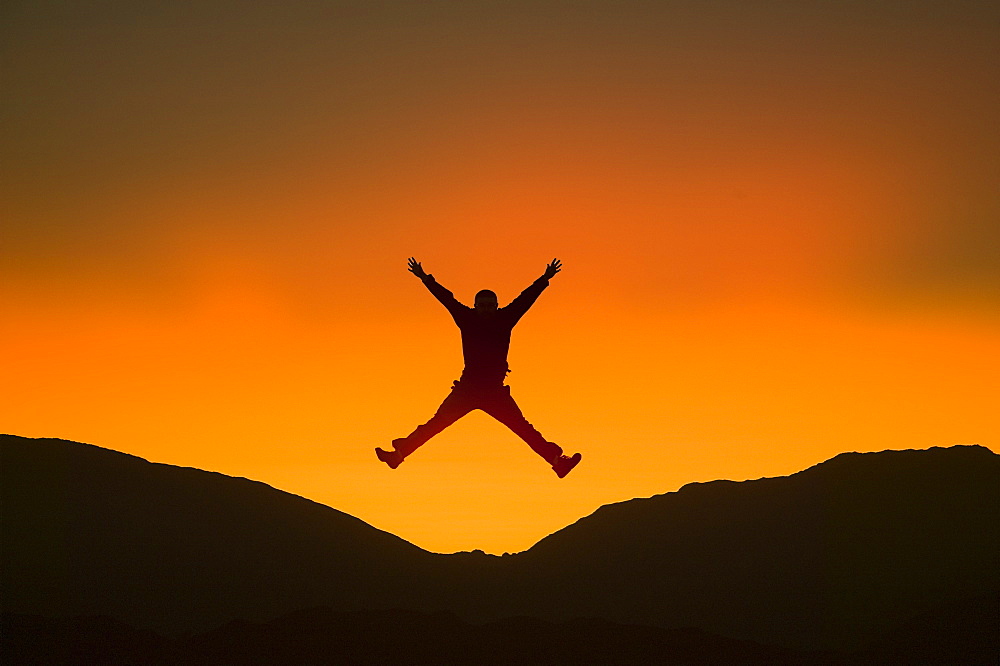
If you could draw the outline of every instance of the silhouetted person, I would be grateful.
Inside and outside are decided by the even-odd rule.
[[[561,262],[555,258],[546,268],[544,274],[505,307],[499,308],[496,294],[489,290],[481,290],[475,295],[474,309],[458,303],[451,292],[436,282],[433,276],[426,273],[412,256],[408,261],[408,268],[448,310],[461,331],[465,366],[460,379],[454,382],[451,392],[428,422],[418,427],[407,437],[393,440],[393,450],[375,449],[378,458],[394,470],[411,453],[431,438],[472,410],[481,409],[505,425],[520,437],[549,464],[561,479],[581,460],[581,455],[565,456],[560,446],[546,440],[524,417],[504,382],[509,371],[507,357],[512,329],[548,285],[551,278],[561,270]]]

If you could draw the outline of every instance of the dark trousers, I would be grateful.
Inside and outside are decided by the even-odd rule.
[[[548,441],[526,420],[518,406],[510,394],[510,388],[504,385],[478,386],[455,382],[451,393],[447,396],[431,419],[426,423],[419,426],[406,438],[394,440],[393,447],[405,457],[450,425],[473,410],[480,409],[504,424],[525,441],[537,454],[550,463],[563,453],[561,447]]]

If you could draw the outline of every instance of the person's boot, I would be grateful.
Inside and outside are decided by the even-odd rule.
[[[387,464],[391,469],[395,469],[400,465],[403,460],[403,456],[400,452],[395,450],[389,451],[377,447],[374,449],[379,460]]]
[[[559,478],[563,478],[581,461],[582,457],[581,453],[576,453],[572,456],[560,455],[552,462],[552,468]]]

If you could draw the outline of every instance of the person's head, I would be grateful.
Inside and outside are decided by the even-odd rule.
[[[478,292],[475,297],[474,308],[477,312],[483,313],[494,312],[498,309],[498,301],[497,296],[494,291],[484,289]]]

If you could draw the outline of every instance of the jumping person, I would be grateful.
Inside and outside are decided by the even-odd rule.
[[[507,357],[512,329],[561,269],[561,263],[557,258],[548,264],[543,275],[504,308],[498,308],[497,294],[485,289],[476,294],[473,309],[457,301],[451,292],[436,282],[433,276],[423,270],[420,263],[411,257],[408,261],[408,268],[448,310],[461,332],[465,365],[462,374],[429,422],[417,427],[408,437],[392,440],[393,450],[375,449],[377,457],[395,470],[406,457],[432,437],[471,411],[481,409],[511,429],[548,463],[561,479],[581,461],[581,453],[566,456],[558,445],[548,441],[525,419],[504,382],[509,371]]]

